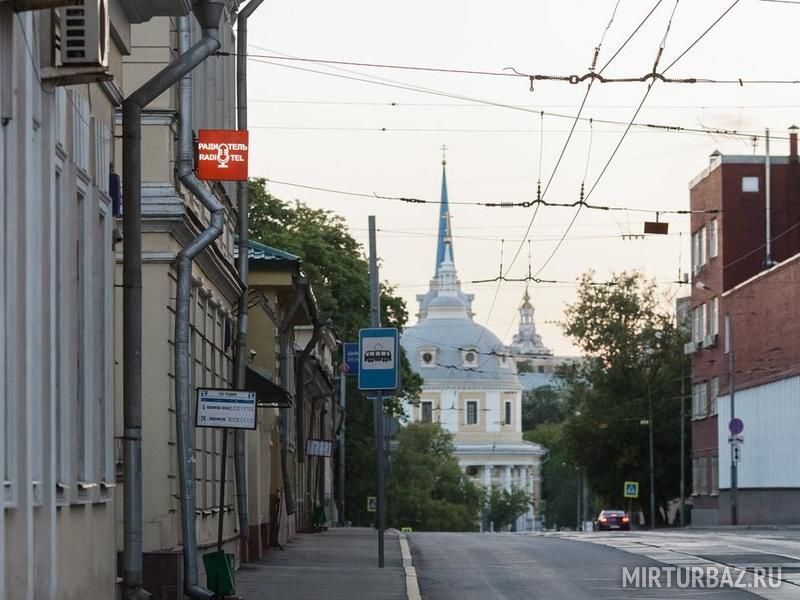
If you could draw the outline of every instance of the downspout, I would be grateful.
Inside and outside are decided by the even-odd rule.
[[[176,436],[180,486],[181,516],[181,528],[183,548],[183,590],[188,597],[209,600],[215,596],[212,592],[199,585],[197,551],[194,436],[194,429],[190,413],[191,373],[190,358],[190,309],[192,289],[192,266],[194,258],[215,241],[222,233],[224,224],[224,208],[205,184],[199,181],[193,171],[192,86],[192,76],[187,72],[180,81],[178,92],[179,112],[179,136],[178,179],[210,212],[209,226],[177,254],[177,284],[174,347],[175,363]],[[201,24],[203,28],[203,40],[207,40],[206,56],[213,54],[220,47],[218,27],[219,17],[224,4],[220,4],[215,20]],[[178,17],[178,52],[186,51],[190,43],[190,23],[188,17]]]
[[[152,596],[143,589],[142,562],[142,298],[141,155],[142,126],[141,122],[142,110],[155,99],[219,48],[220,44],[212,32],[216,31],[224,5],[223,0],[202,0],[195,10],[195,16],[208,34],[125,99],[122,106],[123,126],[123,196],[125,200],[123,220],[123,409],[124,513],[123,517],[124,547],[123,575],[125,595],[128,600],[144,600]]]
[[[235,388],[241,390],[245,389],[246,383],[248,315],[248,284],[249,212],[249,182],[240,180],[237,184],[237,193],[239,220],[239,246],[238,269],[240,278],[244,287],[240,298],[237,325],[237,346],[235,372]],[[237,23],[237,126],[239,130],[247,131],[247,27],[248,19],[264,0],[252,0],[238,12]],[[234,433],[234,463],[236,486],[236,497],[239,522],[240,536],[245,539],[249,536],[249,523],[245,466],[245,432],[238,429]]]

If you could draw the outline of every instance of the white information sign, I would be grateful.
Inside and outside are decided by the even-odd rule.
[[[197,388],[196,427],[251,429],[256,429],[256,392],[224,389]]]

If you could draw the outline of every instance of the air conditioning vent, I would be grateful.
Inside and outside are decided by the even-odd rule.
[[[695,353],[697,350],[697,346],[695,342],[689,342],[684,345],[684,354],[686,355]]]
[[[108,67],[109,31],[108,0],[83,0],[74,6],[66,7],[59,10],[61,22],[61,60],[63,65],[74,65]]]

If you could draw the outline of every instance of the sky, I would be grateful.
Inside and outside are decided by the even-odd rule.
[[[800,3],[772,0],[587,0],[386,2],[371,0],[264,2],[249,22],[249,74],[250,176],[269,178],[269,190],[282,200],[299,200],[344,216],[354,237],[367,246],[367,215],[376,215],[381,279],[396,285],[413,315],[417,311],[416,294],[426,292],[434,267],[439,204],[402,203],[374,196],[439,200],[444,144],[456,263],[464,291],[475,293],[475,319],[509,344],[516,329],[525,282],[470,283],[499,276],[501,261],[508,278],[536,277],[561,283],[530,283],[538,331],[555,354],[574,355],[580,352],[560,330],[565,306],[575,301],[578,277],[592,269],[600,282],[617,272],[639,270],[656,281],[665,306],[691,290],[678,282],[690,266],[688,215],[659,214],[669,225],[669,236],[622,237],[642,233],[643,222],[656,220],[656,212],[689,209],[689,181],[707,166],[709,154],[764,154],[764,130],[770,128],[772,155],[788,154],[787,127],[800,121],[800,84],[762,83],[797,79],[796,45]],[[670,78],[730,81],[735,83],[684,83],[656,81],[648,92],[648,82],[592,84],[534,80],[511,73],[567,76],[587,74],[598,46],[596,69],[608,78],[637,78],[651,72],[663,41],[657,71]],[[637,211],[603,211],[553,206],[496,208],[474,205],[479,202],[524,202],[536,199],[538,181],[547,202],[572,203],[579,199],[582,183],[587,203]],[[323,63],[319,60],[441,69],[432,71]],[[645,127],[641,123],[696,129],[692,132]],[[297,185],[366,194],[355,196],[304,188]],[[635,36],[624,42],[655,6]],[[740,137],[711,132],[720,130],[741,132]],[[732,4],[733,8],[706,33],[702,35]],[[452,73],[440,70],[479,71],[483,74]]]

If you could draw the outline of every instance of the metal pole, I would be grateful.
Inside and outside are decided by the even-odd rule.
[[[345,510],[346,506],[345,481],[346,457],[346,381],[347,375],[343,371],[340,376],[340,404],[342,412],[342,421],[340,433],[339,464],[339,482],[340,504],[339,518],[341,526],[344,526],[346,522]]]
[[[247,181],[238,181],[237,186],[237,193],[239,220],[238,248],[239,252],[237,268],[243,288],[239,301],[237,325],[237,351],[235,357],[235,387],[240,390],[245,389],[246,383],[248,315],[248,283],[249,213],[249,185]],[[264,0],[252,0],[238,13],[237,30],[237,57],[236,61],[237,81],[237,129],[247,131],[247,25],[249,17]],[[239,522],[240,536],[245,539],[249,536],[249,520],[247,498],[245,431],[237,429],[234,433],[234,464],[236,484],[236,500]]]
[[[738,475],[737,464],[735,454],[735,444],[734,437],[729,429],[729,434],[731,438],[730,451],[731,449],[731,486],[730,497],[731,525],[738,525],[738,508],[737,503],[738,481]],[[729,343],[729,374],[731,422],[735,417],[735,374],[734,337],[732,323],[732,316],[729,312],[727,319]]]
[[[680,490],[679,523],[682,528],[685,524],[685,378],[683,357],[681,357],[681,381],[680,404]]]
[[[384,447],[383,398],[382,391],[377,391],[374,409],[377,476],[376,511],[378,534],[378,548],[379,568],[384,568],[384,535],[385,513],[384,474]],[[376,236],[376,224],[374,215],[369,215],[368,220],[369,231],[370,295],[370,314],[372,327],[380,327],[380,310],[379,279],[377,261]]]
[[[651,529],[656,529],[655,495],[654,459],[653,436],[653,421],[652,402],[651,383],[648,378],[648,388],[649,428],[649,454],[650,476],[650,502],[651,524]]]
[[[222,551],[223,545],[223,532],[225,505],[225,493],[227,474],[227,452],[228,432],[228,428],[222,428],[222,435],[221,462],[220,482],[219,501],[218,535],[217,538],[217,551]]]
[[[764,268],[770,268],[773,264],[771,253],[771,173],[770,150],[769,141],[770,143],[769,129],[765,129],[765,221],[766,225],[765,232],[766,237],[765,244],[766,254],[764,264]]]

